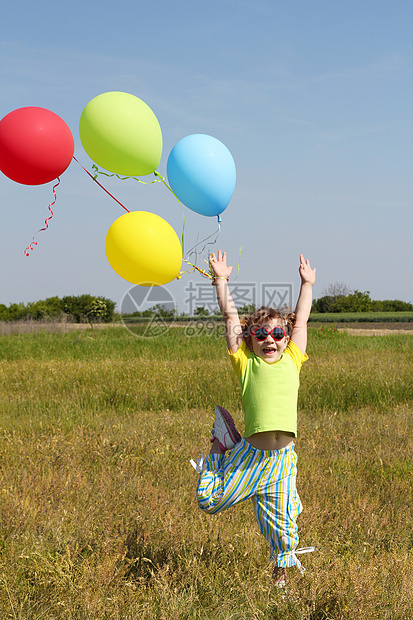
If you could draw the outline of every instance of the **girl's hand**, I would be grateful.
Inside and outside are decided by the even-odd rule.
[[[222,278],[229,278],[233,268],[232,266],[227,266],[227,261],[226,252],[222,252],[219,249],[217,256],[213,252],[210,257],[210,261],[211,267],[215,276]]]
[[[308,283],[314,285],[316,277],[316,268],[312,269],[310,265],[310,260],[305,260],[303,255],[301,253],[300,257],[300,261],[299,272],[301,279],[302,283]]]

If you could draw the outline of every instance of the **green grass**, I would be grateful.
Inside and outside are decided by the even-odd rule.
[[[152,339],[137,338],[121,327],[83,332],[12,334],[0,338],[0,617],[23,620],[58,619],[270,619],[297,620],[370,619],[403,620],[412,617],[413,555],[413,384],[412,380],[413,338],[408,334],[366,337],[338,331],[309,328],[309,361],[303,367],[299,400],[298,487],[305,508],[299,520],[301,546],[316,545],[316,552],[302,558],[307,570],[304,578],[295,570],[291,570],[289,594],[284,600],[272,586],[267,545],[260,535],[249,502],[213,518],[199,511],[195,498],[196,475],[188,463],[208,447],[213,408],[218,402],[231,410],[242,429],[239,386],[233,376],[223,340],[211,334],[188,338],[183,327],[170,329],[164,336]]]

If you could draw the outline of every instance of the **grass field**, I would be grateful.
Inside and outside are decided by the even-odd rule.
[[[296,569],[289,570],[289,588],[284,599],[272,585],[267,545],[258,531],[250,502],[215,517],[202,514],[195,502],[196,475],[188,461],[208,449],[214,406],[219,403],[231,411],[242,429],[239,386],[231,370],[223,339],[206,333],[190,338],[180,326],[155,339],[138,338],[122,327],[95,330],[4,334],[0,341],[0,617],[14,620],[91,619],[151,619],[407,620],[413,617],[413,334],[394,333],[384,336],[362,337],[331,328],[309,328],[309,360],[302,369],[299,401],[298,488],[305,509],[299,519],[301,546],[315,545],[315,553],[301,557],[307,572],[303,578]]]

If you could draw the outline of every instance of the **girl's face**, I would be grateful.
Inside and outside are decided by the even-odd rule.
[[[289,336],[285,335],[281,340],[275,340],[270,332],[276,327],[280,327],[286,331],[286,324],[282,319],[274,318],[261,325],[253,327],[251,336],[252,348],[254,354],[263,359],[268,363],[273,363],[279,360],[289,341]],[[264,340],[260,341],[254,336],[254,332],[257,327],[264,327],[268,332]]]

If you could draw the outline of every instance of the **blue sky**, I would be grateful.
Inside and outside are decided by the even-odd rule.
[[[34,4],[26,0],[21,3],[3,3],[1,10],[0,118],[18,107],[39,106],[52,110],[67,122],[75,138],[75,156],[90,170],[92,163],[80,145],[78,125],[83,108],[96,94],[116,90],[132,93],[145,101],[156,114],[163,132],[163,155],[158,171],[165,176],[168,153],[181,138],[192,133],[206,133],[219,139],[230,149],[238,169],[235,194],[222,216],[222,228],[216,247],[226,249],[235,266],[242,246],[239,282],[268,283],[292,283],[298,293],[298,258],[301,251],[318,268],[314,296],[319,297],[330,283],[341,282],[353,289],[370,292],[373,299],[400,299],[413,302],[413,263],[411,256],[413,222],[413,5],[410,0],[307,1],[253,0],[163,1],[152,3],[119,1],[108,6],[82,2]],[[27,259],[23,252],[47,216],[53,185],[33,186],[18,185],[1,174],[0,303],[27,302],[51,297],[87,293],[108,297],[119,303],[130,286],[110,268],[104,252],[106,230],[124,211],[92,181],[74,161],[61,177],[51,227],[37,236],[38,245]],[[181,236],[183,221],[182,209],[164,186],[101,178],[102,183],[130,210],[152,211],[166,219]],[[186,249],[216,230],[216,219],[197,215],[184,207]],[[201,276],[190,274],[167,286],[182,312],[185,308],[189,281],[205,283]]]

